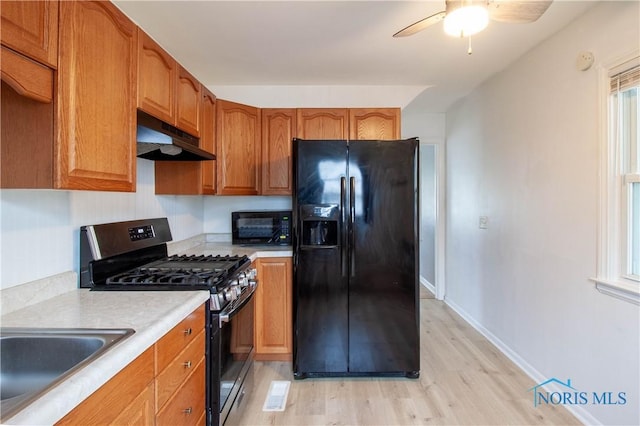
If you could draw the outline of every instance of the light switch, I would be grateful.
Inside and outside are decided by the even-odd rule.
[[[480,216],[479,219],[479,228],[482,229],[487,229],[488,227],[488,217],[486,216]]]

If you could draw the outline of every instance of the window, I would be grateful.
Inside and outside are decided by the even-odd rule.
[[[607,132],[603,145],[601,171],[601,224],[599,238],[599,258],[598,276],[594,280],[599,291],[627,300],[640,305],[640,102],[640,57],[635,57],[608,71],[602,78],[607,80],[606,100],[606,126]]]

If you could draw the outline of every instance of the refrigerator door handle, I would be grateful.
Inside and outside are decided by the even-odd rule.
[[[349,198],[350,224],[349,231],[350,241],[349,248],[351,277],[355,277],[355,214],[356,216],[355,207],[355,178],[350,176],[350,187]]]
[[[341,220],[340,227],[341,225],[340,240],[340,261],[341,273],[342,277],[347,277],[347,258],[346,260],[347,252],[346,248],[347,240],[347,225],[346,210],[347,206],[346,193],[346,178],[341,176],[340,183],[340,210]]]

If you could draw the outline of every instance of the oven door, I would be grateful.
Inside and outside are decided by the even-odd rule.
[[[253,345],[254,339],[254,296],[255,287],[253,287],[242,296],[230,311],[223,310],[220,314],[220,406],[220,424],[224,424],[231,410],[237,411],[247,390],[244,380],[251,382],[251,378],[246,378],[252,371],[254,349]]]

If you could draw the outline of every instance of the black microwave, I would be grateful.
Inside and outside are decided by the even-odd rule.
[[[247,245],[291,245],[292,215],[292,211],[264,211],[242,211],[232,212],[232,244]]]

